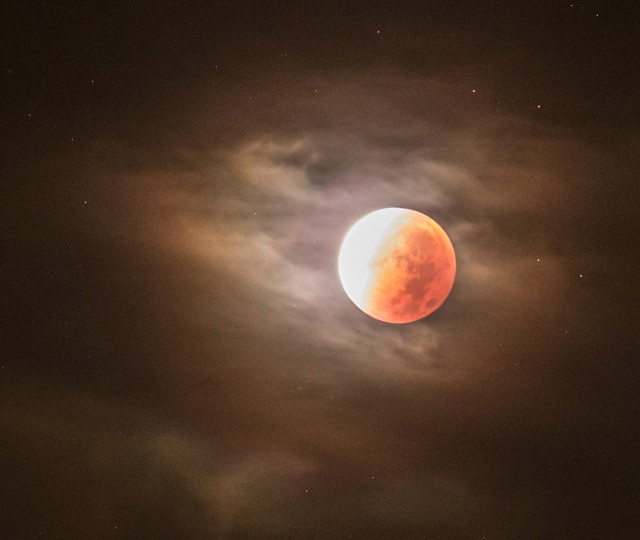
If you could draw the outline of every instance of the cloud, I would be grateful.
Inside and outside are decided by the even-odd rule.
[[[159,498],[163,509],[181,504],[164,518],[163,531],[181,525],[183,510],[191,518],[193,535],[257,534],[323,536],[318,524],[333,523],[344,529],[353,520],[374,535],[381,531],[441,531],[443,536],[493,528],[485,516],[502,510],[505,537],[522,536],[525,525],[547,528],[548,501],[539,504],[535,471],[522,473],[532,492],[512,484],[528,455],[541,467],[548,456],[534,447],[537,436],[548,434],[555,414],[569,412],[572,403],[542,385],[541,364],[553,364],[563,352],[562,345],[549,352],[546,344],[561,338],[575,308],[566,305],[573,268],[568,256],[581,248],[564,246],[561,231],[585,212],[575,197],[576,183],[589,190],[594,180],[584,168],[591,148],[568,133],[543,127],[491,104],[470,103],[464,77],[408,77],[376,70],[329,77],[311,73],[278,80],[256,110],[246,108],[248,89],[239,84],[232,96],[208,95],[193,103],[197,125],[185,118],[170,140],[136,148],[98,140],[83,164],[91,213],[75,224],[105,260],[103,294],[118,294],[127,316],[122,323],[107,320],[103,347],[125,332],[135,343],[118,352],[118,361],[146,387],[137,394],[155,396],[153,413],[130,400],[123,405],[103,396],[25,394],[39,404],[32,412],[19,405],[5,420],[13,432],[25,434],[25,447],[38,448],[38,429],[28,427],[41,415],[46,451],[35,450],[34,461],[50,467],[47,451],[57,458],[68,452],[76,430],[85,437],[71,451],[86,460],[90,478],[113,487],[101,500],[111,515],[145,515]],[[432,216],[448,231],[457,252],[458,274],[450,299],[433,315],[409,326],[385,325],[362,314],[341,291],[335,260],[345,231],[364,213],[386,206],[410,207]],[[71,479],[88,498],[96,491],[75,471]],[[126,474],[143,486],[119,503],[118,494],[127,492]],[[519,445],[535,448],[527,455],[505,432],[517,426]],[[509,443],[516,444],[513,456],[501,448]]]

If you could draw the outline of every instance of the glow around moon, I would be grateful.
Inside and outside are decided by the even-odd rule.
[[[345,292],[358,308],[373,318],[390,323],[409,323],[427,316],[440,307],[450,293],[455,278],[456,264],[454,249],[446,233],[435,221],[423,214],[412,210],[399,208],[385,208],[366,215],[354,224],[346,235],[340,249],[338,264],[339,275]]]

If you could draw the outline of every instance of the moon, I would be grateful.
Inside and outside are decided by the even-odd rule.
[[[350,228],[343,240],[338,257],[338,268],[340,280],[347,295],[358,308],[371,317],[387,323],[409,323],[428,316],[441,306],[452,289],[456,272],[456,259],[453,245],[442,227],[432,219],[417,211],[401,208],[384,208],[365,215]]]

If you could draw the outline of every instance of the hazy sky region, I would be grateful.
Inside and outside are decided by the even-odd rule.
[[[640,9],[632,2],[459,3],[208,2],[140,4],[65,3],[65,7],[16,2],[2,11],[2,161],[0,378],[1,538],[565,539],[636,538],[640,533],[640,386],[638,305],[640,134]],[[337,255],[343,235],[362,214],[393,205],[429,214],[446,230],[457,252],[457,276],[451,295],[433,315],[409,325],[391,325],[369,318],[348,300],[337,275]]]

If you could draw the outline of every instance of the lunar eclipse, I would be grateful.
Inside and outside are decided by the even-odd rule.
[[[353,225],[345,237],[340,250],[338,266],[340,278],[345,292],[358,308],[375,319],[390,323],[409,323],[426,317],[442,305],[452,289],[456,270],[455,252],[450,240],[445,232],[434,220],[419,212],[400,208],[386,208],[369,213]]]
[[[243,540],[536,539],[640,539],[640,211],[640,38],[640,1],[523,2],[493,1],[270,1],[38,2],[2,1],[0,212],[0,538]]]

